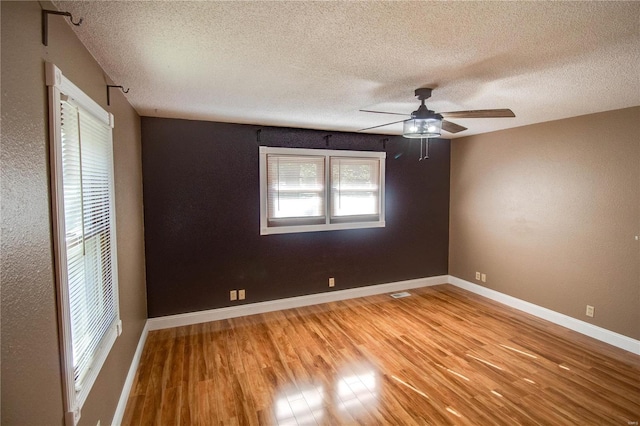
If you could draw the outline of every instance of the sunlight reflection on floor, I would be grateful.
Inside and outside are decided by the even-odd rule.
[[[327,390],[320,384],[310,384],[303,386],[291,387],[281,391],[275,400],[275,417],[279,425],[306,425],[321,424],[325,416],[325,411],[334,408],[337,415],[343,414],[348,419],[357,418],[359,414],[365,413],[373,407],[377,402],[379,394],[377,372],[372,368],[364,369],[360,364],[357,368],[344,370],[350,373],[337,377],[331,388]],[[354,369],[357,373],[353,373]]]

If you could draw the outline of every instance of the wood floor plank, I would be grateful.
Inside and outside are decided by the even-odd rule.
[[[449,285],[413,289],[410,297],[395,299],[382,295],[150,332],[142,355],[123,420],[123,425],[425,425],[512,425],[632,424],[640,419],[640,357]]]

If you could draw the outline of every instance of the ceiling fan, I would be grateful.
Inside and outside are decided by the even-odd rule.
[[[429,88],[419,88],[415,90],[415,95],[422,102],[418,109],[410,114],[404,114],[389,112],[366,110],[359,110],[363,112],[406,116],[410,116],[410,118],[403,120],[361,129],[358,131],[364,131],[403,122],[403,136],[407,138],[422,138],[439,137],[442,129],[450,133],[457,133],[468,129],[467,128],[443,119],[446,118],[494,118],[515,117],[515,114],[509,109],[496,109],[480,110],[460,111],[437,113],[427,108],[424,101],[430,97],[433,89]]]

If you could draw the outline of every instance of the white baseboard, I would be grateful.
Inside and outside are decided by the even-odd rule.
[[[145,344],[149,329],[149,322],[147,320],[143,329],[126,378],[112,422],[112,426],[120,426],[122,422],[128,399],[141,358],[143,349]]]
[[[450,275],[437,276],[355,288],[255,303],[148,319],[145,328],[149,331],[238,317],[343,300],[448,283],[556,324],[636,354],[640,355],[640,341],[528,302],[470,282]]]
[[[525,312],[553,323],[588,336],[633,353],[640,355],[640,341],[571,317],[531,303],[470,282],[453,276],[449,276],[448,282],[460,288],[488,298],[511,307]]]
[[[215,309],[190,313],[148,319],[149,331],[213,321],[275,311],[325,303],[398,291],[448,283],[449,275],[437,276],[355,288],[275,300]]]

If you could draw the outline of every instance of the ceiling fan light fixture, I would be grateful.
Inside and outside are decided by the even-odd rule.
[[[437,117],[419,118],[413,118],[403,121],[403,136],[406,138],[425,138],[438,137],[441,135],[442,123],[442,118]]]

